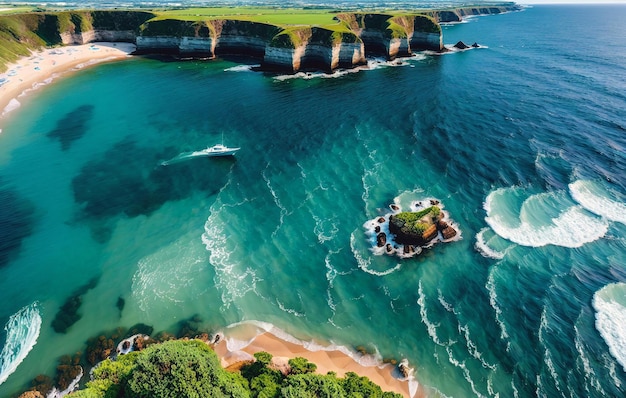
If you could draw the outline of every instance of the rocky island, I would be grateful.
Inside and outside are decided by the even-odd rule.
[[[372,251],[376,254],[382,254],[397,255],[402,258],[409,258],[420,254],[424,248],[432,247],[435,243],[452,241],[461,238],[457,227],[448,217],[440,201],[436,199],[425,199],[425,200],[413,202],[410,211],[403,211],[396,203],[390,206],[392,212],[369,221],[364,224],[372,246]]]
[[[468,15],[496,14],[520,9],[513,2],[485,7],[467,7],[454,9],[377,12],[342,12],[334,10],[296,10],[273,23],[272,9],[245,14],[246,9],[230,8],[219,12],[213,9],[168,10],[164,11],[76,10],[50,12],[38,9],[34,12],[0,15],[0,70],[36,48],[89,43],[99,41],[135,43],[137,54],[164,54],[184,58],[211,58],[229,55],[243,55],[260,60],[261,69],[291,73],[302,71],[330,71],[340,68],[350,68],[365,64],[367,56],[381,56],[389,60],[427,50],[437,52],[445,51],[440,22],[458,22]],[[289,21],[290,15],[295,20],[311,21],[311,23]]]

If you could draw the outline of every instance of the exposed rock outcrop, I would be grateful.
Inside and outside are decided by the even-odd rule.
[[[396,255],[402,258],[410,258],[421,254],[423,250],[430,247],[438,242],[447,242],[457,240],[461,238],[456,225],[451,220],[447,220],[447,214],[443,209],[443,205],[436,199],[432,198],[427,200],[413,201],[409,207],[410,211],[401,211],[400,207],[396,205],[390,207],[394,213],[389,213],[385,216],[369,220],[364,226],[372,244],[371,250],[376,254]]]
[[[377,236],[377,245],[378,247],[382,247],[386,245],[386,235],[384,232],[380,232]]]

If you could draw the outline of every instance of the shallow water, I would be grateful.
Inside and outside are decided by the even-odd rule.
[[[22,106],[0,121],[0,191],[3,246],[0,267],[0,323],[7,323],[10,352],[1,355],[0,395],[15,393],[39,373],[52,373],[58,356],[80,350],[89,335],[143,321],[158,330],[173,330],[179,322],[198,313],[207,329],[218,330],[237,322],[255,320],[270,323],[300,339],[349,346],[365,345],[383,358],[407,358],[432,396],[618,396],[624,389],[623,326],[614,320],[624,316],[626,209],[624,114],[626,107],[626,48],[616,35],[626,14],[626,6],[541,6],[516,13],[471,19],[468,23],[444,28],[444,42],[477,42],[487,47],[440,56],[419,56],[395,67],[383,65],[334,78],[280,78],[250,71],[226,60],[175,63],[138,59],[93,67],[58,81],[21,100]],[[387,212],[394,201],[403,205],[431,197],[439,199],[462,233],[462,240],[438,244],[411,260],[372,253],[364,223]],[[234,158],[196,158],[162,166],[163,162],[223,141],[225,145],[242,147]],[[60,306],[81,291],[80,319],[60,334],[51,327]],[[121,296],[126,304],[121,312],[116,303]],[[13,374],[8,371],[25,356]]]

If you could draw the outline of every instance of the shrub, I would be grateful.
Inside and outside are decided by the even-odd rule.
[[[151,346],[142,352],[137,358],[136,365],[126,385],[126,396],[131,398],[164,397],[205,397],[220,396],[249,397],[243,378],[227,374],[220,364],[216,354],[204,343],[198,340],[183,341],[179,340],[174,340]]]
[[[289,360],[288,362],[291,368],[290,374],[296,375],[301,374],[312,373],[316,371],[317,367],[314,363],[309,362],[306,358],[298,357]]]

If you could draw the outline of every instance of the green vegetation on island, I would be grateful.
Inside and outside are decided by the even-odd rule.
[[[393,216],[394,223],[399,227],[402,233],[409,235],[421,235],[432,225],[437,222],[441,209],[437,206],[432,206],[417,212],[402,212]]]

